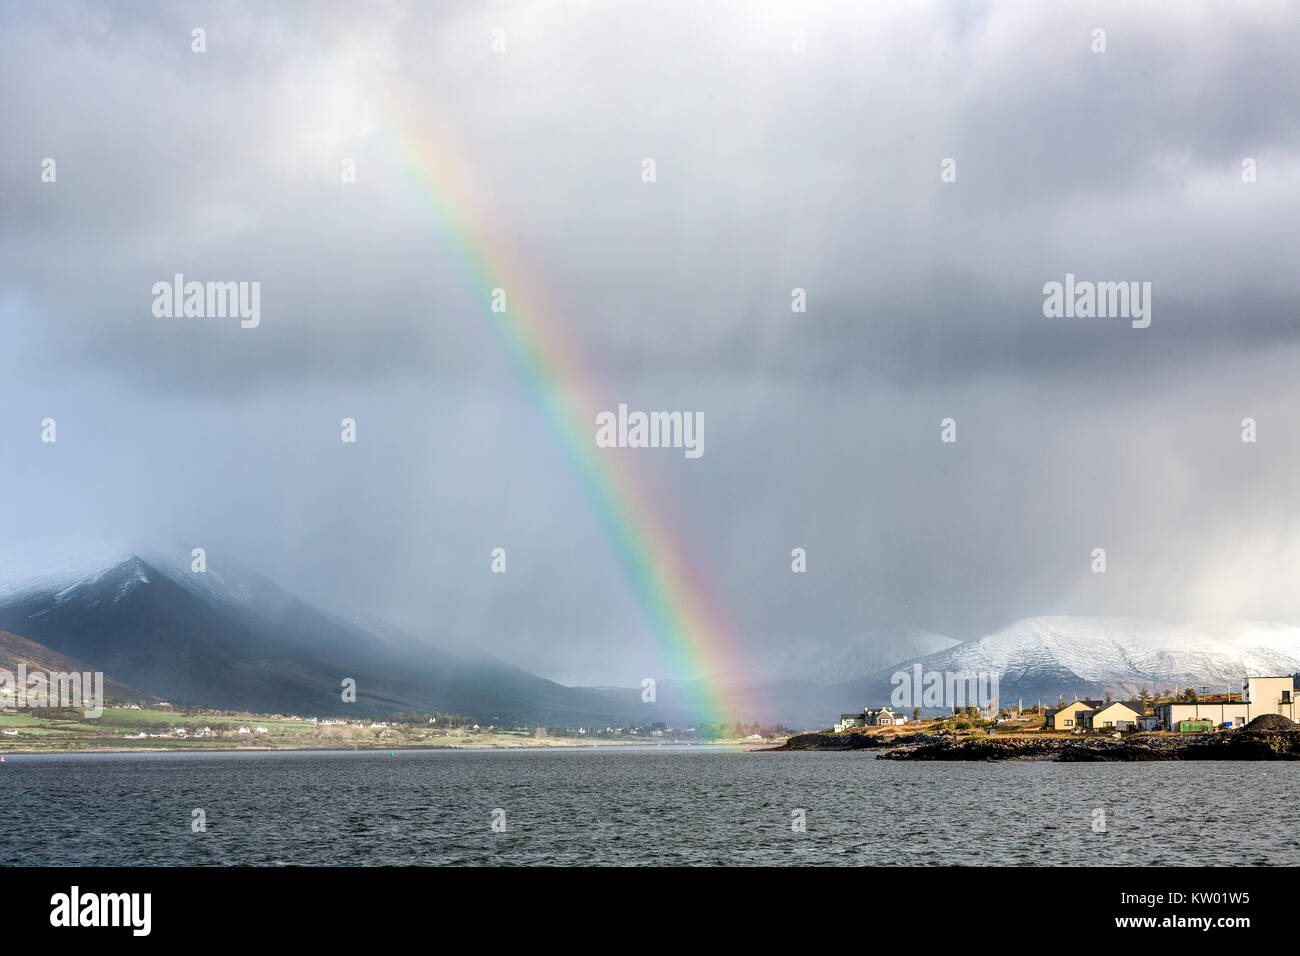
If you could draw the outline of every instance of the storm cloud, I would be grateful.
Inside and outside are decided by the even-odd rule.
[[[1294,264],[1300,197],[1300,68],[1292,52],[1300,11],[1290,4],[875,4],[657,3],[229,4],[177,9],[140,4],[8,4],[0,14],[0,535],[7,543],[72,533],[227,550],[310,601],[365,610],[415,632],[476,644],[540,674],[569,682],[635,684],[645,673],[695,677],[660,646],[578,472],[492,322],[487,291],[500,286],[577,367],[599,407],[699,411],[707,424],[706,454],[620,448],[745,648],[868,639],[904,624],[967,639],[1031,613],[1300,620],[1299,273]],[[1151,282],[1153,322],[1045,318],[1043,286],[1070,274],[1089,280]],[[151,285],[179,273],[198,281],[260,281],[262,322],[153,316]],[[493,547],[508,549],[509,573],[489,573]],[[359,423],[356,446],[338,440],[343,417]],[[39,441],[44,417],[58,421],[58,443]],[[807,549],[808,573],[790,572],[794,547]],[[944,418],[956,420],[957,442],[939,441]],[[1107,574],[1091,570],[1096,547],[1107,549]],[[356,183],[341,182],[342,160],[356,160]],[[1257,422],[1258,441],[1242,442],[1242,419]],[[806,290],[807,312],[791,311],[793,289]],[[57,181],[42,182],[43,159],[57,161]],[[206,53],[191,51],[193,29],[205,30]]]

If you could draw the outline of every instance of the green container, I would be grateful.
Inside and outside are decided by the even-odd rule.
[[[1207,719],[1190,719],[1179,722],[1178,727],[1179,732],[1209,732],[1213,730],[1213,725],[1211,721]]]

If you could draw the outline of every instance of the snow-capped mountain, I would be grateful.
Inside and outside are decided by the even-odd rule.
[[[1300,628],[1272,622],[1231,622],[1214,625],[1176,625],[1149,619],[1064,617],[1027,617],[986,636],[919,659],[925,670],[982,672],[1000,675],[1001,696],[1049,697],[1097,694],[1131,695],[1142,689],[1189,687],[1239,691],[1244,677],[1300,673]]]
[[[440,644],[370,619],[340,617],[302,601],[258,573],[218,555],[208,554],[206,572],[194,572],[188,549],[162,554],[95,542],[64,542],[7,550],[0,554],[0,628],[101,670],[134,687],[174,702],[262,712],[381,715],[403,710],[456,712],[498,724],[519,721],[565,724],[620,723],[645,714],[637,696],[566,687],[515,668],[483,651]],[[340,690],[345,677],[356,681],[356,704],[344,704]]]
[[[7,602],[33,592],[57,593],[65,588],[95,577],[131,557],[130,551],[112,543],[95,540],[58,539],[51,541],[40,541],[24,547],[10,547],[0,551],[0,602]]]
[[[151,583],[142,566],[147,565],[188,590],[224,604],[251,607],[257,600],[251,586],[258,584],[259,574],[225,559],[202,574],[191,571],[191,552],[181,547],[166,551],[159,549],[134,549],[112,542],[95,539],[55,539],[20,548],[10,547],[0,551],[0,603],[8,603],[34,593],[61,593],[75,587],[94,583],[111,572],[116,572],[125,564],[136,561],[132,574],[118,577],[119,592],[105,597],[119,599],[137,585]]]
[[[190,551],[148,552],[95,542],[65,542],[0,551],[0,628],[107,673],[138,689],[172,701],[266,712],[340,713],[342,678],[356,680],[358,715],[378,715],[400,710],[456,712],[499,724],[514,720],[575,726],[645,719],[638,689],[565,687],[513,667],[480,650],[415,636],[365,615],[339,616],[302,601],[251,569],[210,553],[205,574],[192,571]],[[999,674],[1001,698],[1050,701],[1062,696],[1134,696],[1141,688],[1239,689],[1245,676],[1300,674],[1300,627],[1268,622],[1176,625],[1154,620],[1069,617],[1025,618],[965,644],[926,631],[897,631],[848,642],[806,642],[756,657],[745,670],[712,678],[703,694],[683,693],[677,705],[672,685],[661,687],[659,719],[691,719],[684,709],[693,697],[723,694],[737,718],[823,726],[843,711],[890,701],[892,675],[919,662],[925,670]]]

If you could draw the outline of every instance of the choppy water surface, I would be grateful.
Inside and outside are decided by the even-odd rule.
[[[1300,834],[1293,821],[1300,763],[972,764],[884,762],[864,753],[749,753],[720,748],[609,748],[579,750],[78,755],[9,755],[0,769],[0,862],[7,864],[325,864],[851,864],[1300,865]],[[206,812],[207,833],[190,832],[195,807]],[[806,810],[807,832],[791,829],[794,809]],[[505,832],[490,828],[496,808],[505,810]]]

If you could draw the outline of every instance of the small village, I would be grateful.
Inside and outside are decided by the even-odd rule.
[[[1296,676],[1249,677],[1243,682],[1242,691],[1218,694],[1198,693],[1190,688],[1160,696],[1142,690],[1134,700],[1075,698],[1067,703],[1062,696],[1056,707],[1044,708],[1041,703],[1028,707],[955,707],[950,714],[925,716],[921,708],[914,708],[910,716],[886,706],[841,714],[832,731],[840,734],[860,728],[897,728],[912,724],[919,729],[982,730],[991,733],[1051,732],[1077,734],[1097,733],[1122,734],[1141,732],[1207,733],[1237,729],[1264,715],[1278,715],[1295,722],[1300,718]]]

